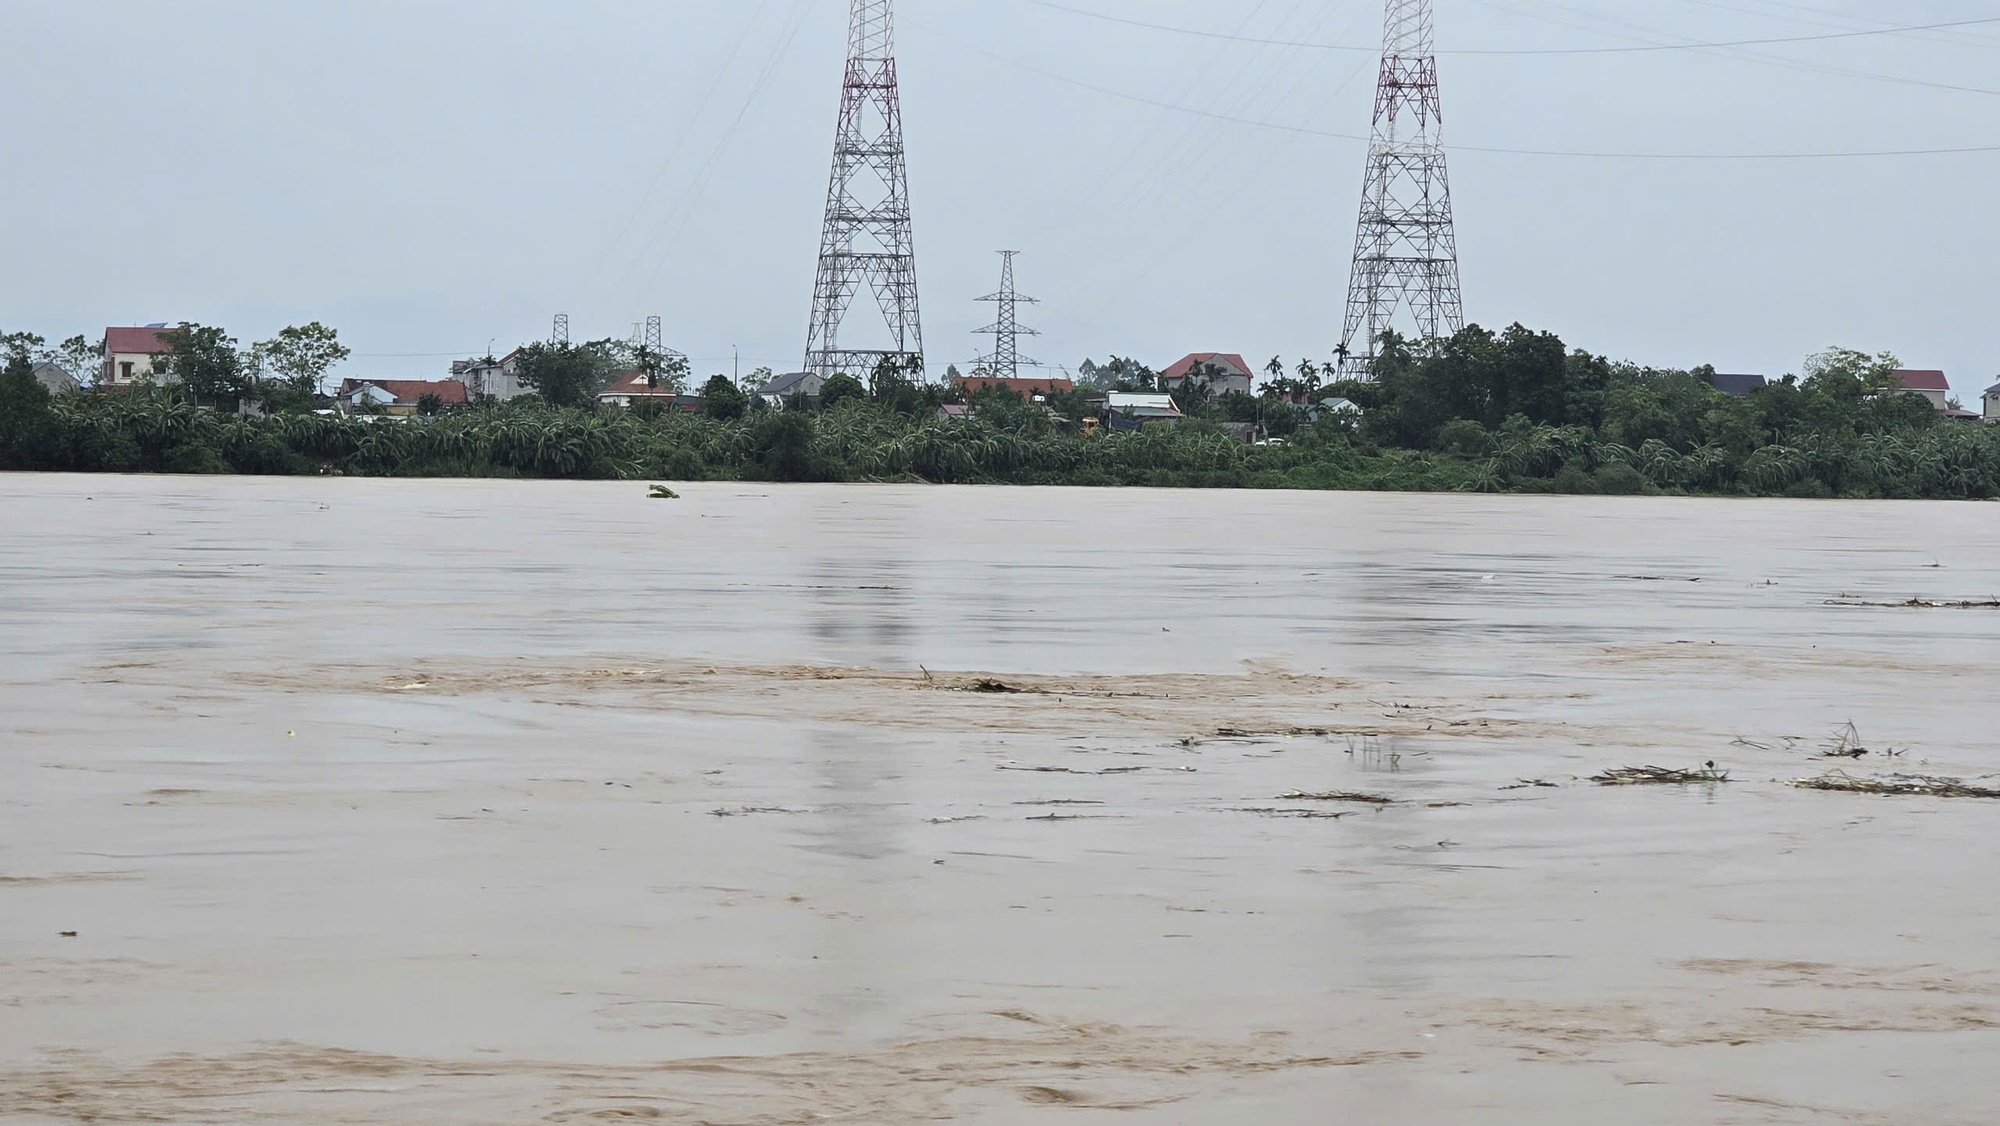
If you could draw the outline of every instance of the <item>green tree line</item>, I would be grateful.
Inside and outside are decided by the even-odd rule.
[[[1374,382],[1325,383],[1315,368],[1312,391],[1358,403],[1360,415],[1316,413],[1285,383],[1256,396],[1189,397],[1187,422],[1130,433],[1086,432],[999,388],[974,396],[971,420],[939,417],[949,392],[893,370],[829,382],[819,402],[775,411],[721,377],[708,382],[700,415],[656,404],[630,410],[599,407],[579,391],[601,385],[606,360],[551,356],[551,372],[574,363],[576,382],[507,404],[479,404],[410,420],[324,415],[291,406],[256,415],[217,410],[186,383],[124,393],[49,394],[32,376],[32,356],[14,348],[0,373],[0,468],[68,471],[966,483],[1832,497],[1988,498],[2000,496],[2000,429],[1941,418],[1925,401],[1897,391],[1893,357],[1834,350],[1812,358],[1804,372],[1739,398],[1714,391],[1705,371],[1668,371],[1611,362],[1517,325],[1499,334],[1472,327],[1444,341],[1384,340]],[[1248,445],[1223,428],[1224,421],[1256,421],[1283,441]],[[1118,360],[1109,384],[1148,387],[1149,370]],[[1081,391],[1052,403],[1056,415],[1079,420],[1088,406]],[[684,371],[659,374],[677,385]]]

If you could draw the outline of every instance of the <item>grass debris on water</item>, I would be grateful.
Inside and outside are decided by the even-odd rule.
[[[1725,783],[1730,780],[1728,771],[1717,768],[1715,762],[1709,761],[1700,769],[1686,770],[1653,766],[1640,766],[1616,768],[1592,777],[1591,781],[1603,785],[1680,785]]]
[[[1907,774],[1880,775],[1864,778],[1850,775],[1843,771],[1834,771],[1817,777],[1794,780],[1791,784],[1800,788],[1824,791],[1896,796],[1927,796],[1931,797],[2000,799],[2000,788],[1973,784],[1963,779]]]
[[[1395,804],[1395,799],[1382,795],[1354,792],[1339,791],[1313,792],[1295,790],[1279,795],[1277,800],[1286,801],[1327,802],[1341,802],[1385,806]]]

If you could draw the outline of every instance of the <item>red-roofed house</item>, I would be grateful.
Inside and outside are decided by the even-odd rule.
[[[103,349],[104,358],[99,380],[99,386],[110,388],[128,388],[138,383],[166,379],[165,372],[156,372],[156,361],[172,350],[163,337],[172,327],[162,324],[139,327],[110,327],[105,330]]]
[[[1165,368],[1160,374],[1162,386],[1170,392],[1181,390],[1192,377],[1197,383],[1205,381],[1212,395],[1219,396],[1229,393],[1252,394],[1254,377],[1250,367],[1241,355],[1220,353],[1193,353]]]
[[[456,380],[432,381],[410,380],[366,380],[350,378],[343,380],[335,396],[339,409],[344,413],[366,410],[400,416],[409,416],[418,413],[420,401],[426,396],[435,396],[441,406],[446,408],[465,405],[469,400],[465,384]]]
[[[647,373],[643,371],[633,371],[622,374],[596,396],[598,403],[627,408],[641,402],[657,402],[664,406],[679,406],[685,413],[700,413],[703,402],[700,396],[686,395],[676,391],[668,382],[663,381],[656,387],[649,385]]]
[[[1934,408],[1942,413],[1949,410],[1947,402],[1951,389],[1944,372],[1935,370],[1899,369],[1893,373],[1900,378],[1904,393],[1920,396],[1930,401]]]
[[[1074,390],[1074,382],[1065,378],[1019,377],[1007,378],[975,375],[958,377],[955,384],[968,396],[996,387],[1004,387],[1030,401],[1053,394]]]

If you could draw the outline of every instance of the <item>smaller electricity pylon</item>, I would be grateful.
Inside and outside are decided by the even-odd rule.
[[[1037,330],[1019,325],[1018,305],[1022,303],[1036,304],[1038,299],[1018,294],[1015,283],[1014,258],[1021,252],[1009,250],[999,252],[1003,258],[1003,271],[1000,291],[977,300],[998,305],[998,317],[995,323],[976,331],[974,335],[991,335],[994,339],[994,351],[981,359],[981,363],[995,378],[1016,379],[1021,365],[1038,366],[1036,361],[1019,355],[1018,337],[1039,335]]]

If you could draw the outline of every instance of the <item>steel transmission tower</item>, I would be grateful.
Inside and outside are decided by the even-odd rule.
[[[1340,353],[1340,373],[1347,378],[1369,378],[1381,335],[1392,328],[1399,305],[1407,309],[1419,338],[1457,333],[1464,320],[1446,157],[1441,142],[1442,111],[1434,44],[1434,0],[1387,0],[1383,54]]]
[[[893,37],[892,0],[850,0],[849,46],[804,368],[824,377],[842,372],[866,379],[884,359],[895,362],[908,376],[922,375],[923,351],[903,134]],[[880,348],[861,349],[842,346],[840,335],[849,307],[864,289],[871,291],[888,330]]]
[[[1020,365],[1038,366],[1035,360],[1019,356],[1018,337],[1039,335],[1037,330],[1021,326],[1017,316],[1018,304],[1038,304],[1037,298],[1020,295],[1015,287],[1014,260],[1019,251],[999,251],[1004,259],[1001,286],[998,292],[977,300],[996,304],[998,308],[997,321],[992,325],[976,331],[974,335],[992,335],[995,340],[993,354],[981,359],[994,377],[1016,379]]]
[[[563,312],[554,315],[551,342],[558,345],[566,345],[570,343],[570,323],[569,316]]]

